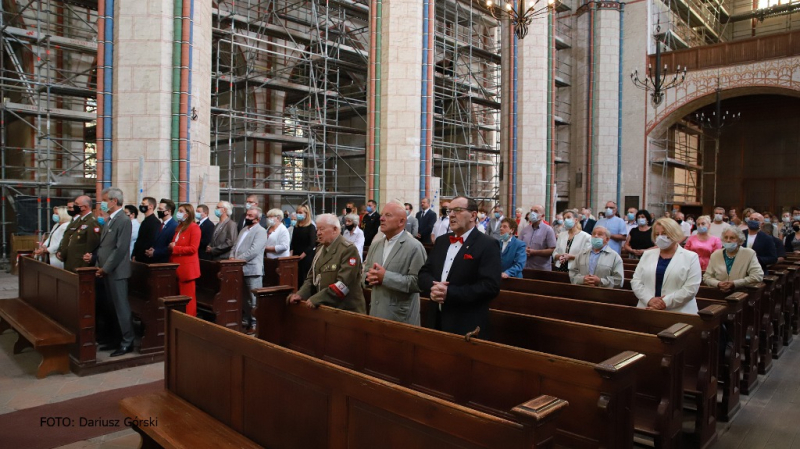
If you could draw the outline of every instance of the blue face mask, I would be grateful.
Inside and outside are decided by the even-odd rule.
[[[100,210],[105,213],[108,212],[109,209],[108,204],[106,201],[102,201],[100,205]]]
[[[564,222],[564,227],[568,230],[573,228],[575,224],[575,220],[571,218],[569,219],[565,219]]]
[[[708,227],[704,226],[699,226],[697,230],[699,234],[704,234],[708,232]]]
[[[764,223],[771,223],[771,219],[769,218],[765,218],[764,221]]]
[[[629,221],[633,221],[635,218],[635,214],[633,213],[629,213],[628,212],[627,217]]]
[[[58,214],[53,214],[52,216],[52,220],[56,223],[60,222],[60,218]]]
[[[498,219],[502,216],[501,215],[499,212],[495,212],[494,215],[495,218]]]
[[[501,235],[501,241],[505,242],[511,239],[511,234],[509,233],[507,234],[505,234]]]
[[[102,217],[98,217],[97,220],[98,222],[102,227],[105,223],[105,219]]]
[[[593,237],[592,236],[591,241],[592,248],[598,250],[603,248],[604,246],[604,239],[602,238],[597,237]]]
[[[647,225],[647,219],[643,218],[639,218],[637,221],[637,223],[639,226],[643,226]]]
[[[214,212],[215,216],[219,218],[220,218],[222,214],[222,210],[220,209],[216,209]]]
[[[371,206],[367,206],[366,210],[368,213],[372,213],[373,212],[373,208]],[[300,219],[299,215],[298,218],[299,219]]]
[[[297,222],[297,220],[290,220],[291,227],[292,226],[296,226]]]
[[[185,220],[186,216],[187,215],[181,212],[178,212],[175,217],[177,221],[182,222]]]
[[[297,217],[297,221],[301,221],[305,220],[305,215],[303,214],[297,214],[296,217]]]
[[[724,249],[730,252],[731,251],[735,251],[738,247],[739,246],[738,242],[725,242],[721,245],[723,245]]]
[[[760,226],[760,225],[759,221],[753,220],[747,220],[747,225],[748,229],[753,230],[758,230]]]

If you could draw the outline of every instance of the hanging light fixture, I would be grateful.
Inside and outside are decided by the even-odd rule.
[[[687,69],[678,65],[674,74],[668,81],[669,69],[667,65],[661,66],[661,42],[656,34],[656,54],[655,69],[653,69],[652,64],[648,64],[647,74],[643,80],[639,78],[638,69],[633,71],[630,76],[633,83],[636,87],[651,93],[652,102],[656,106],[660,105],[664,98],[665,90],[676,87],[685,80]],[[657,34],[660,30],[660,24],[657,28]]]
[[[555,9],[560,3],[560,0],[547,0],[547,4],[543,6],[540,5],[544,0],[500,0],[500,4],[492,0],[485,0],[485,5],[495,19],[500,20],[505,18],[509,18],[514,28],[514,33],[518,39],[522,39],[528,34],[528,27],[534,18],[548,13]]]

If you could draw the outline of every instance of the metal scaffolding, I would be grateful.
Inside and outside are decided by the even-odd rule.
[[[652,4],[652,21],[654,37],[665,43],[670,50],[674,50],[712,44],[729,40],[730,33],[726,26],[730,17],[725,0],[655,0]]]
[[[651,194],[648,196],[654,200],[650,205],[669,210],[675,205],[682,206],[702,206],[703,180],[703,148],[704,144],[703,133],[695,124],[685,121],[681,121],[668,129],[663,138],[651,140],[651,163],[654,174],[660,175],[662,184],[651,183]]]
[[[499,199],[500,81],[500,25],[488,12],[455,0],[436,2],[434,41],[434,108],[432,149],[434,162],[433,175],[442,178],[442,197],[466,195],[492,204]]]
[[[570,126],[572,118],[572,76],[574,60],[572,54],[573,26],[572,2],[568,0],[560,3],[555,16],[554,36],[555,58],[553,80],[554,85],[553,128],[551,135],[553,152],[555,192],[553,196],[557,212],[561,210],[568,204],[570,194],[570,178],[571,131]]]
[[[347,0],[318,1],[274,0],[245,0],[230,3],[222,2],[213,10],[211,163],[220,167],[221,196],[240,203],[246,193],[279,195],[283,203],[301,203],[307,201],[318,211],[335,210],[339,199],[363,198],[365,190],[366,80],[368,57],[368,5]]]
[[[49,219],[51,207],[63,203],[77,191],[93,190],[95,185],[95,153],[97,22],[97,2],[43,0],[39,1],[3,0],[0,4],[0,162],[0,184],[3,200],[1,221],[2,229],[2,264],[7,263],[9,250],[6,239],[12,232],[40,234],[49,230],[52,223]],[[22,227],[19,206],[23,197],[34,197],[36,213]]]

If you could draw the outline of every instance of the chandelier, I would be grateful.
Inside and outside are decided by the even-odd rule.
[[[492,0],[485,0],[485,5],[495,19],[501,20],[507,17],[513,26],[516,37],[521,40],[527,35],[529,26],[534,18],[548,13],[554,9],[560,2],[560,0],[548,0],[546,5],[540,7],[541,0],[510,0],[501,0],[501,3],[496,3]]]
[[[661,64],[661,41],[656,37],[656,54],[655,69],[653,69],[652,64],[648,64],[647,75],[643,80],[639,78],[638,69],[633,71],[630,76],[633,83],[636,87],[651,93],[652,102],[656,106],[660,105],[664,98],[666,90],[679,86],[685,79],[687,70],[685,66],[682,70],[679,64],[670,79],[668,66],[665,63],[662,69]],[[659,25],[658,30],[661,30]]]

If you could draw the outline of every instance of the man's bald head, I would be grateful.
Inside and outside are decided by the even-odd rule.
[[[383,208],[383,212],[380,219],[380,230],[389,238],[390,238],[402,232],[405,228],[407,217],[404,205],[393,201],[387,203]]]

